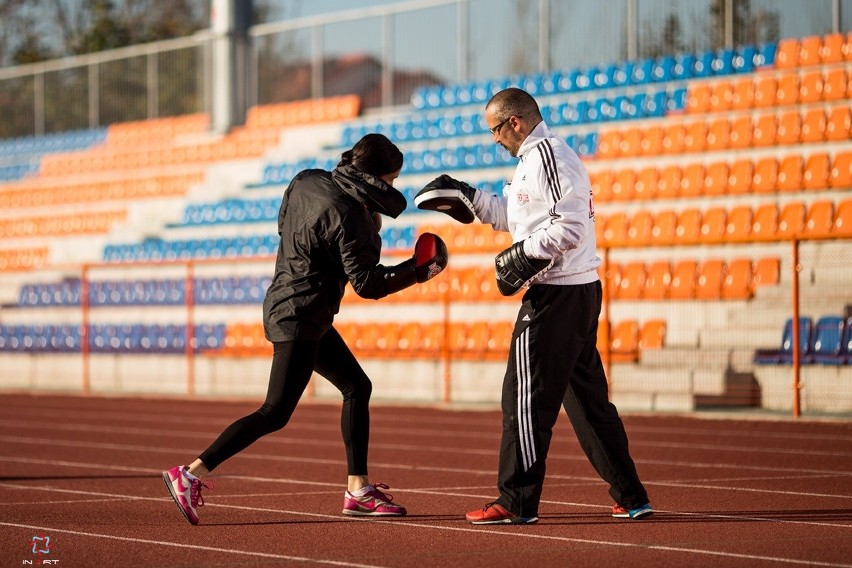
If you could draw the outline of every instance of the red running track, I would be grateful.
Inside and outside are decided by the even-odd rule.
[[[267,437],[217,469],[197,528],[183,521],[159,477],[162,469],[190,461],[231,421],[255,409],[258,403],[14,395],[0,395],[0,554],[3,565],[116,566],[160,567],[261,565],[562,567],[641,566],[852,566],[852,422],[840,421],[749,420],[652,415],[624,416],[632,451],[657,513],[647,521],[611,519],[608,493],[580,451],[566,417],[556,424],[539,524],[526,526],[474,526],[466,523],[462,514],[494,498],[500,419],[499,412],[374,406],[370,480],[389,484],[396,500],[409,508],[408,517],[389,520],[357,520],[340,515],[346,471],[337,405],[303,403],[286,429]]]

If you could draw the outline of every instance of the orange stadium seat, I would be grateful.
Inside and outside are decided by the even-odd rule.
[[[711,87],[708,83],[694,83],[688,88],[686,104],[686,112],[690,114],[704,114],[710,109]]]
[[[408,358],[413,358],[418,357],[422,338],[422,325],[418,322],[406,322],[400,326],[396,339],[396,344],[393,348],[396,354],[404,356]]]
[[[775,106],[776,102],[776,96],[778,88],[778,83],[774,76],[758,76],[755,81],[753,103],[754,108],[766,108]]]
[[[850,139],[850,134],[852,134],[852,111],[847,104],[829,110],[826,122],[825,137],[827,141],[844,141]]]
[[[599,214],[596,214],[594,220],[595,232],[596,244],[599,246],[603,246],[605,243],[605,217]]]
[[[776,140],[776,144],[783,145],[796,144],[800,141],[801,121],[801,116],[798,110],[793,110],[780,113],[777,118]]]
[[[778,226],[779,209],[777,205],[773,203],[767,203],[759,206],[754,213],[752,226],[751,230],[752,238],[757,241],[763,241],[775,239]]]
[[[759,159],[755,166],[752,181],[752,192],[762,194],[775,192],[777,188],[778,164],[777,160],[772,157],[767,157]]]
[[[705,261],[699,266],[695,292],[695,299],[712,300],[716,300],[721,298],[721,291],[723,282],[725,278],[725,264],[723,260],[719,259],[711,259]]]
[[[721,117],[713,120],[708,127],[706,135],[706,151],[717,151],[725,149],[730,145],[731,122],[728,117]]]
[[[742,159],[734,161],[730,168],[727,183],[727,192],[731,194],[740,195],[749,193],[751,190],[751,184],[754,167],[753,162],[749,159]]]
[[[731,110],[741,110],[750,109],[754,103],[755,87],[754,80],[750,77],[733,80],[732,89]]]
[[[780,259],[772,257],[758,259],[754,264],[753,273],[753,284],[754,288],[761,286],[770,286],[778,284],[780,280]]]
[[[684,123],[672,123],[667,126],[664,131],[661,144],[662,148],[662,153],[667,154],[679,154],[683,151],[684,145],[684,140],[686,133],[686,129]]]
[[[612,198],[612,184],[614,177],[614,173],[608,169],[601,171],[595,172],[590,175],[590,179],[593,199],[598,202],[604,203],[610,201]]]
[[[656,243],[666,245],[674,243],[676,238],[677,218],[677,213],[669,209],[665,209],[656,213],[654,220],[654,226],[652,232]]]
[[[724,299],[749,299],[753,294],[753,286],[752,261],[747,258],[737,258],[728,263],[727,268],[721,290],[721,297]]]
[[[779,69],[785,69],[797,67],[799,62],[799,40],[796,38],[789,38],[778,41],[775,59],[775,66]]]
[[[441,355],[447,348],[447,344],[445,337],[447,332],[446,325],[442,322],[431,322],[424,325],[421,338],[420,355],[425,358],[435,358]]]
[[[803,104],[806,103],[813,103],[822,100],[823,96],[823,76],[821,70],[817,69],[813,69],[804,73],[800,79],[799,92],[799,102]]]
[[[640,156],[658,156],[662,151],[663,145],[664,127],[657,125],[652,125],[645,129],[640,144]]]
[[[676,262],[672,267],[671,280],[669,291],[669,299],[678,300],[689,300],[694,298],[698,267],[696,261],[692,259],[685,259]]]
[[[654,218],[652,213],[648,210],[642,209],[633,214],[630,220],[627,234],[630,244],[635,245],[650,245],[653,241],[653,234]]]
[[[612,200],[619,201],[632,200],[634,194],[635,184],[635,173],[633,169],[625,169],[616,173],[615,177],[612,184]]]
[[[622,300],[638,300],[642,295],[643,289],[645,282],[645,266],[643,261],[633,261],[625,264],[622,268],[616,294],[616,298]]]
[[[687,124],[683,140],[683,152],[703,152],[707,144],[707,123],[702,120]]]
[[[846,62],[852,61],[852,31],[847,32],[845,43],[844,42],[843,51],[845,58]]]
[[[727,227],[727,208],[720,206],[715,206],[705,210],[702,216],[701,226],[700,230],[701,234],[701,241],[707,243],[714,243],[721,242],[725,239]]]
[[[619,211],[612,214],[607,217],[603,235],[605,244],[610,247],[619,247],[628,244],[627,235],[627,228],[628,224],[626,215],[623,211]]]
[[[708,110],[711,112],[722,112],[730,110],[732,105],[734,88],[730,80],[721,80],[712,85]]]
[[[852,150],[835,155],[832,165],[829,181],[829,185],[833,188],[848,189],[852,189]]]
[[[798,64],[802,67],[817,65],[821,62],[820,50],[822,43],[822,37],[817,35],[810,36],[804,37],[799,40],[799,45]]]
[[[703,165],[693,163],[685,167],[682,174],[681,183],[680,197],[685,198],[694,198],[703,195],[705,174],[705,170]]]
[[[640,351],[652,349],[659,349],[663,347],[665,342],[666,328],[666,324],[665,320],[653,319],[655,320],[648,320],[642,324],[639,333],[639,340],[638,347]]]
[[[700,242],[701,230],[701,209],[691,207],[683,210],[678,214],[678,219],[676,228],[677,244],[692,244]]]
[[[799,93],[799,78],[797,72],[792,72],[780,76],[777,83],[778,87],[776,94],[775,101],[776,105],[781,106],[792,105],[798,103]]]
[[[643,132],[641,128],[635,127],[624,129],[618,145],[619,157],[630,157],[639,155],[641,151],[641,143],[643,136]]]
[[[616,130],[608,130],[600,133],[597,148],[597,155],[601,158],[612,158],[618,155],[621,136],[620,131]]]
[[[779,192],[790,192],[799,190],[802,186],[802,179],[803,161],[801,155],[791,155],[782,159],[779,164],[777,180],[777,188]]]
[[[827,200],[818,200],[810,203],[806,212],[804,227],[802,235],[809,238],[826,238],[832,235],[834,220],[834,205],[833,201]]]
[[[828,187],[828,181],[831,168],[829,155],[821,152],[812,155],[807,158],[802,176],[802,184],[805,189],[824,189]]]
[[[599,267],[604,271],[601,275],[603,292],[604,297],[611,298],[616,295],[620,279],[621,269],[621,265],[617,263],[611,262],[604,266],[603,264]]]
[[[776,238],[787,240],[801,235],[804,227],[806,207],[804,203],[800,201],[792,201],[785,204],[779,212],[778,223],[778,228],[776,234]]]
[[[761,114],[756,118],[753,124],[752,144],[756,147],[765,147],[775,145],[777,133],[777,120],[775,112]]]
[[[838,204],[833,225],[832,235],[836,237],[848,238],[852,236],[852,199],[846,199]]]
[[[729,174],[728,164],[725,162],[716,162],[708,166],[705,170],[704,188],[703,193],[707,196],[719,196],[726,193],[728,184]]]
[[[671,267],[668,261],[663,260],[661,261],[653,261],[647,267],[645,283],[643,289],[643,298],[647,299],[658,300],[664,299],[668,296],[668,292],[671,280]]]
[[[610,343],[610,355],[612,361],[627,362],[637,361],[638,357],[638,345],[639,325],[636,320],[624,320],[616,324],[612,331]]]
[[[800,142],[807,143],[821,142],[825,139],[826,125],[826,116],[825,111],[821,108],[814,108],[804,111],[801,121],[800,138]]]
[[[659,181],[657,189],[657,197],[661,199],[672,199],[676,198],[680,195],[681,185],[681,168],[677,165],[669,165],[662,170],[659,177]]]
[[[820,60],[823,64],[838,63],[842,62],[844,58],[843,49],[845,38],[842,33],[831,33],[823,36],[819,50],[819,54]]]
[[[649,200],[657,197],[657,189],[659,174],[657,167],[652,166],[641,169],[637,176],[634,194],[635,200]]]
[[[848,87],[847,80],[847,74],[844,68],[840,67],[831,69],[825,71],[825,75],[823,83],[822,95],[825,101],[833,101],[845,99]]]
[[[751,239],[752,219],[753,215],[751,207],[747,205],[735,205],[730,211],[727,217],[725,239],[729,242],[747,242]]]
[[[753,141],[754,129],[754,125],[750,116],[745,115],[734,118],[731,122],[729,133],[729,145],[732,150],[741,149],[750,147]]]
[[[511,344],[514,323],[507,321],[501,321],[497,322],[489,322],[489,328],[488,351],[485,358],[504,360]]]

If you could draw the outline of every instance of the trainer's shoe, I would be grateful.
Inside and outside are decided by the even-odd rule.
[[[210,485],[205,484],[198,478],[189,473],[187,466],[178,466],[162,472],[162,477],[176,505],[188,522],[194,525],[199,524],[199,518],[197,512],[197,508],[205,503],[201,495],[201,488],[213,489]]]
[[[628,510],[620,505],[616,504],[612,507],[612,516],[616,518],[628,518],[637,520],[650,517],[654,511],[649,503],[637,508]]]
[[[466,520],[473,524],[532,524],[538,521],[538,516],[526,517],[517,515],[507,510],[495,502],[485,504],[483,508],[468,512],[466,515]]]
[[[402,506],[393,502],[393,496],[382,491],[389,488],[387,485],[381,484],[368,485],[368,491],[363,496],[356,496],[348,491],[345,492],[343,508],[342,512],[344,515],[357,516],[402,516],[406,515],[406,509]]]

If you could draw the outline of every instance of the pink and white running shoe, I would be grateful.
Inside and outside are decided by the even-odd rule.
[[[342,512],[344,515],[357,516],[402,516],[406,515],[406,509],[402,506],[392,502],[393,496],[382,491],[389,488],[387,485],[381,484],[368,485],[368,491],[362,496],[355,496],[348,491],[345,492],[344,503]]]
[[[195,526],[200,522],[196,508],[205,504],[201,495],[202,487],[212,489],[210,485],[205,484],[198,478],[188,472],[188,467],[184,465],[175,467],[163,472],[162,477],[176,505],[188,522]]]

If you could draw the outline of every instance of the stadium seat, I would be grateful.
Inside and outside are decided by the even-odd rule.
[[[804,228],[806,207],[804,203],[800,201],[790,201],[781,208],[778,218],[778,227],[776,233],[776,238],[787,240],[800,236]]]
[[[783,106],[797,104],[799,97],[799,77],[797,72],[790,72],[782,75],[778,77],[777,89],[774,103],[778,106]]]
[[[642,138],[640,142],[640,156],[656,156],[662,153],[664,132],[665,132],[664,127],[657,125],[652,125],[644,129]]]
[[[698,269],[698,275],[695,288],[695,298],[703,300],[717,300],[721,298],[721,291],[723,282],[725,278],[725,264],[723,260],[719,259],[710,259],[702,262]]]
[[[639,325],[636,320],[624,320],[617,323],[612,330],[610,341],[610,360],[616,362],[634,362],[638,360]]]
[[[826,125],[826,116],[825,111],[821,108],[814,108],[804,111],[801,121],[800,140],[803,143],[814,143],[821,142],[825,139]]]
[[[753,283],[755,288],[762,286],[773,286],[778,284],[780,280],[780,262],[778,258],[774,257],[765,257],[755,261],[753,273],[754,275]]]
[[[651,200],[657,198],[657,190],[659,171],[657,167],[652,166],[641,169],[637,175],[634,193],[634,198],[639,201],[644,200]]]
[[[789,155],[781,160],[778,167],[777,184],[777,190],[780,192],[792,192],[800,190],[802,186],[803,161],[801,155]]]
[[[846,70],[841,67],[826,70],[822,85],[822,92],[823,100],[828,101],[835,101],[842,100],[846,97],[848,87]]]
[[[635,187],[635,172],[631,169],[625,169],[617,172],[612,184],[612,199],[616,201],[629,201],[633,199]]]
[[[820,53],[820,48],[822,44],[822,36],[814,35],[800,38],[799,43],[798,64],[802,67],[814,66],[819,64],[821,60]]]
[[[732,84],[731,105],[731,110],[744,110],[752,108],[754,103],[755,89],[754,80],[750,77],[735,79]]]
[[[706,133],[706,151],[717,151],[725,149],[729,146],[730,142],[731,120],[727,117],[722,117],[711,121]]]
[[[709,165],[705,170],[705,174],[703,194],[706,196],[719,196],[725,194],[727,191],[729,176],[728,164],[725,162],[716,162]]]
[[[643,132],[641,128],[635,127],[624,129],[618,146],[620,157],[630,157],[639,155],[641,151],[641,143],[643,136]]]
[[[775,66],[779,69],[788,69],[797,67],[799,62],[799,40],[796,38],[787,38],[778,42],[775,57]]]
[[[612,185],[614,177],[614,173],[609,169],[590,173],[590,179],[593,199],[597,202],[604,203],[612,200]]]
[[[753,124],[752,145],[755,147],[766,147],[776,145],[777,127],[777,121],[775,112],[759,115],[755,120]]]
[[[852,237],[852,199],[846,199],[838,204],[833,225],[833,229],[832,233],[834,237],[847,238]],[[852,357],[852,351],[848,354]]]
[[[766,157],[758,160],[754,168],[754,172],[751,186],[754,193],[762,194],[773,193],[777,190],[778,166],[777,160],[773,157]]]
[[[702,120],[688,124],[684,133],[683,142],[683,152],[703,152],[707,144],[707,123]]]
[[[805,218],[802,236],[809,238],[826,238],[831,237],[834,223],[834,205],[833,201],[827,200],[816,200],[809,204]]]
[[[654,226],[652,232],[656,243],[663,245],[668,245],[676,243],[677,213],[667,208],[656,213],[654,220]]]
[[[671,279],[671,267],[668,261],[663,260],[661,261],[654,261],[649,264],[646,271],[646,278],[642,292],[643,298],[651,300],[661,300],[667,298]]]
[[[749,299],[753,295],[752,278],[752,263],[751,259],[745,258],[737,258],[732,260],[728,263],[721,289],[721,296],[724,299],[739,300]]]
[[[671,123],[665,129],[662,138],[661,146],[663,154],[680,154],[684,148],[684,140],[686,133],[686,129],[684,123]]]
[[[652,244],[653,240],[654,215],[648,210],[642,209],[634,213],[629,220],[629,225],[627,234],[630,244],[636,246],[646,246]]]
[[[843,49],[845,41],[845,36],[841,33],[831,33],[823,36],[819,50],[819,57],[822,64],[839,63],[843,61],[844,57]]]
[[[606,159],[607,158],[613,158],[618,156],[621,134],[620,130],[608,130],[600,133],[598,144],[598,157]]]
[[[754,165],[751,159],[746,158],[734,161],[730,168],[727,183],[727,193],[734,195],[743,195],[751,192],[751,187]]]
[[[661,319],[646,320],[641,326],[639,333],[638,347],[641,358],[641,352],[645,350],[660,349],[665,345],[666,326],[666,321]]]
[[[777,205],[773,203],[766,203],[759,206],[754,212],[751,235],[755,241],[765,241],[775,239],[778,230],[779,214],[779,210]]]
[[[731,109],[733,101],[733,86],[730,80],[724,79],[712,84],[708,110],[711,112],[724,112]]]
[[[761,349],[756,351],[753,360],[756,364],[790,364],[792,361],[792,355],[794,342],[793,335],[793,323],[792,318],[788,318],[785,322],[782,333],[782,337],[780,349]],[[810,317],[799,317],[799,336],[798,341],[800,353],[800,362],[804,362],[809,355],[813,322]]]
[[[607,217],[603,234],[604,238],[604,243],[609,247],[620,247],[628,244],[627,235],[627,220],[626,215],[623,211],[619,211],[612,214]]]
[[[778,83],[774,76],[757,76],[754,87],[753,106],[756,108],[767,108],[775,106],[776,102],[776,97],[778,89]]]
[[[721,206],[715,206],[707,209],[703,212],[700,231],[701,235],[700,240],[704,243],[719,243],[725,240],[727,225],[727,211],[725,207]]]
[[[675,230],[678,244],[694,244],[700,242],[701,232],[701,211],[699,208],[691,207],[682,210],[678,215],[677,225]]]
[[[728,136],[730,149],[734,150],[747,148],[752,145],[754,133],[754,125],[751,116],[744,115],[732,118]]]
[[[826,121],[825,135],[826,141],[842,141],[849,140],[852,133],[852,111],[847,104],[829,109]]]
[[[814,325],[813,334],[813,343],[811,351],[805,357],[804,363],[813,364],[836,365],[845,363],[846,350],[843,342],[846,324],[843,317],[835,315],[821,316]]]
[[[798,99],[800,104],[814,103],[823,99],[823,76],[820,69],[813,69],[806,72],[801,76],[799,86],[799,95]]]
[[[727,221],[725,233],[725,240],[734,243],[747,242],[751,239],[752,219],[753,216],[751,207],[747,205],[739,205],[732,207],[727,217]]]
[[[686,112],[689,114],[704,114],[710,109],[711,87],[708,83],[692,83],[687,90]]]
[[[812,155],[807,158],[802,176],[802,184],[805,189],[824,189],[828,187],[828,183],[831,167],[830,159],[827,153],[820,152]]]
[[[801,122],[801,116],[798,110],[783,111],[777,116],[776,139],[775,143],[781,145],[797,144],[800,140]]]
[[[680,197],[689,199],[697,197],[703,194],[705,175],[705,170],[703,165],[699,163],[688,164],[683,170],[681,181],[681,188],[679,193]]]
[[[620,300],[637,300],[641,298],[646,277],[645,272],[645,266],[643,261],[633,261],[624,264],[620,272],[620,277],[615,297]]]
[[[669,298],[673,300],[690,300],[694,298],[698,267],[697,261],[690,259],[684,259],[674,263],[671,274],[671,282],[669,288]]]
[[[677,165],[668,165],[660,173],[657,191],[657,197],[661,199],[674,199],[679,197],[681,188],[681,168]]]

